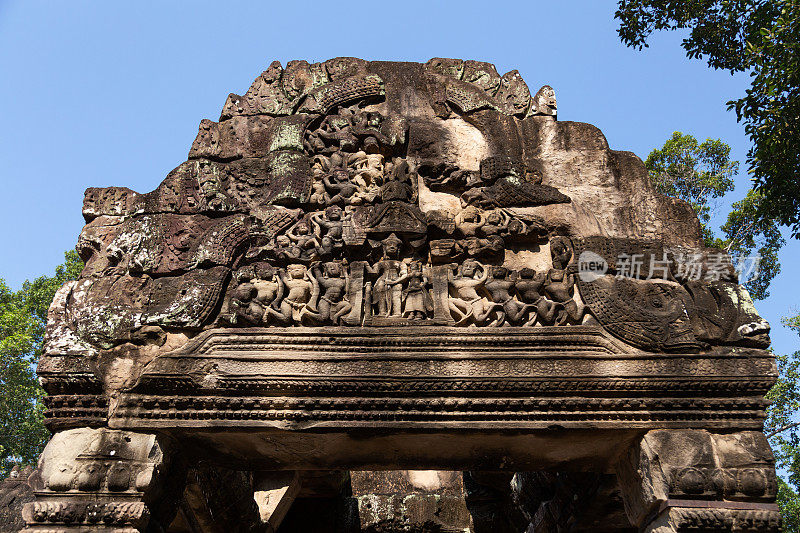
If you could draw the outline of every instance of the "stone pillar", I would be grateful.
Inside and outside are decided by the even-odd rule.
[[[775,502],[777,486],[773,455],[763,433],[750,431],[727,434],[713,434],[703,430],[657,430],[649,432],[619,460],[616,468],[627,514],[632,524],[645,533],[675,533],[689,531],[694,533],[731,531],[778,532],[780,528],[780,516]]]
[[[164,439],[154,435],[106,429],[79,428],[59,432],[52,437],[38,461],[43,483],[42,490],[36,491],[36,500],[23,507],[23,518],[27,526],[23,531],[28,533],[60,531],[66,532],[111,531],[131,532],[144,531],[159,533],[165,530],[173,518],[183,491],[185,472],[172,458],[172,453]]]

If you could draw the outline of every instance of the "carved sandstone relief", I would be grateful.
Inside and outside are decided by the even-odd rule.
[[[656,194],[641,160],[631,153],[611,150],[601,132],[589,124],[558,121],[555,91],[548,84],[533,93],[516,70],[501,76],[490,63],[436,58],[424,64],[338,58],[320,63],[272,63],[242,96],[229,94],[218,121],[203,120],[188,155],[153,192],[141,194],[123,187],[87,189],[83,209],[86,224],[76,246],[86,265],[79,280],[63,285],[51,307],[39,373],[48,395],[46,422],[56,433],[42,456],[43,487],[24,511],[29,531],[167,528],[179,503],[163,496],[185,477],[185,461],[204,460],[207,474],[226,461],[245,469],[344,469],[365,464],[397,468],[398,457],[461,469],[591,468],[587,475],[536,474],[514,476],[521,492],[551,489],[555,496],[520,503],[525,520],[546,530],[558,528],[577,508],[574,502],[602,491],[625,501],[628,522],[644,529],[651,522],[682,531],[701,523],[761,523],[760,530],[776,530],[774,469],[760,430],[777,369],[767,349],[769,325],[758,315],[727,254],[703,247],[699,223],[689,204]],[[248,524],[269,513],[251,503],[243,512]],[[609,483],[610,469],[627,484],[622,493]],[[720,499],[736,499],[710,511],[703,504]],[[195,471],[188,485],[203,486]]]
[[[640,161],[608,147],[601,133],[590,125],[557,121],[555,92],[547,85],[532,95],[516,70],[501,77],[489,63],[434,58],[426,64],[372,62],[340,57],[320,64],[293,61],[285,68],[274,62],[243,96],[230,95],[218,122],[203,120],[187,160],[171,172],[157,189],[143,195],[122,187],[87,189],[83,211],[87,223],[76,246],[86,265],[80,279],[63,287],[51,309],[46,348],[39,369],[52,394],[51,425],[70,424],[67,413],[92,425],[103,424],[107,404],[103,391],[133,385],[142,369],[161,354],[180,347],[204,330],[229,328],[365,328],[428,327],[441,339],[445,326],[490,331],[589,327],[613,336],[632,351],[692,353],[767,347],[769,325],[758,316],[725,255],[702,247],[698,222],[687,205],[654,193]],[[687,269],[685,256],[697,259]],[[78,392],[83,408],[74,407]],[[585,269],[601,263],[602,271]]]
[[[728,272],[717,285],[678,280],[672,268],[665,283],[616,276],[613,267],[605,278],[580,283],[577,270],[580,251],[633,253],[651,247],[694,245],[698,250],[699,234],[689,231],[679,235],[662,233],[659,239],[605,236],[632,230],[622,221],[585,220],[580,193],[573,198],[545,180],[553,153],[573,150],[558,138],[554,92],[548,85],[532,96],[516,71],[500,77],[491,65],[470,61],[436,59],[410,68],[406,82],[424,83],[413,106],[399,100],[383,79],[392,66],[342,58],[319,64],[293,62],[285,69],[274,62],[243,97],[230,96],[219,122],[203,121],[187,162],[175,169],[155,192],[142,195],[124,188],[88,189],[83,211],[88,223],[77,246],[87,264],[82,278],[67,296],[60,327],[95,347],[107,348],[130,339],[145,326],[195,329],[210,325],[300,325],[375,326],[404,323],[482,327],[599,324],[631,345],[653,350],[690,349],[717,343],[763,344],[764,327],[757,316],[742,317],[732,333],[712,326],[749,302]],[[458,133],[472,128],[472,140],[486,145],[483,159],[465,163]],[[588,143],[601,152],[603,140],[585,129],[568,143]],[[506,129],[513,125],[524,130],[538,130],[531,140]],[[643,180],[640,168],[625,179]],[[651,192],[649,204],[664,202]],[[606,148],[604,159],[615,157]]]

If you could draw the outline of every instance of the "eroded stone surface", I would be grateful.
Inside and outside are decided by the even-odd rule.
[[[81,428],[59,432],[50,440],[39,460],[39,470],[42,482],[35,501],[24,505],[22,515],[28,532],[45,531],[73,527],[83,530],[104,527],[126,530],[167,527],[175,512],[175,502],[184,488],[182,477],[175,471],[181,468],[173,463],[170,453],[154,435],[103,429]]]
[[[556,121],[556,93],[546,85],[533,95],[516,70],[500,76],[489,63],[437,58],[425,64],[374,62],[339,57],[318,65],[296,60],[285,67],[274,62],[243,96],[231,95],[218,122],[203,120],[187,161],[176,168],[153,193],[140,194],[123,187],[87,189],[84,205],[85,226],[77,247],[86,264],[81,279],[62,288],[52,308],[45,355],[79,354],[90,357],[122,345],[129,351],[143,351],[156,327],[191,338],[202,328],[225,326],[379,326],[413,324],[497,327],[598,323],[627,344],[652,351],[692,351],[721,344],[764,347],[768,329],[728,268],[717,268],[713,284],[694,282],[676,267],[676,258],[713,253],[702,249],[698,222],[687,204],[654,193],[641,161],[632,154],[610,150],[601,132],[589,124]],[[654,282],[647,267],[622,281],[618,256],[639,256],[644,260],[671,258],[672,267]],[[596,252],[609,264],[604,276],[587,283],[576,276],[581,253]]]
[[[0,532],[15,533],[23,529],[25,524],[22,518],[22,510],[24,505],[34,500],[34,491],[43,489],[42,482],[38,470],[31,467],[21,468],[14,466],[8,479],[0,481]]]
[[[769,504],[774,496],[770,459],[746,463],[764,450],[758,433],[764,418],[764,394],[775,380],[775,363],[767,350],[769,325],[759,316],[724,252],[703,248],[699,223],[688,203],[656,194],[641,160],[630,152],[612,150],[600,130],[588,124],[557,121],[556,93],[548,84],[532,92],[516,70],[502,75],[489,63],[437,57],[424,64],[338,58],[319,63],[272,63],[243,95],[230,94],[217,121],[203,120],[188,155],[152,193],[138,193],[124,187],[88,188],[82,210],[87,223],[76,246],[86,265],[79,279],[62,287],[51,307],[39,372],[48,394],[47,425],[58,433],[43,457],[45,479],[64,477],[84,461],[97,465],[98,490],[72,476],[41,497],[45,511],[28,516],[29,527],[86,522],[93,513],[68,503],[96,490],[125,494],[105,451],[92,449],[64,461],[70,466],[58,475],[56,443],[71,451],[88,435],[129,436],[136,469],[159,463],[155,433],[178,444],[186,457],[239,468],[222,473],[210,468],[185,497],[197,503],[207,482],[253,486],[245,471],[388,468],[547,469],[584,471],[585,476],[538,474],[514,477],[517,499],[530,492],[531,478],[553,486],[552,496],[522,504],[510,496],[493,496],[497,509],[516,507],[533,532],[575,523],[590,529],[600,518],[582,515],[569,498],[619,494],[607,481],[622,454],[650,430],[674,431],[647,435],[628,461],[626,499],[632,521],[644,528],[643,508],[680,498],[713,500],[730,497]],[[145,528],[148,488],[120,503],[103,492],[110,518],[128,527]],[[693,527],[691,506],[674,504],[659,515],[668,528]],[[175,523],[195,532],[213,504],[192,512],[184,501]],[[327,509],[340,517],[364,510],[340,493]],[[407,492],[435,486],[437,473],[406,475]],[[415,500],[420,520],[439,509],[432,489]],[[682,473],[652,466],[672,446]],[[248,528],[267,526],[247,500]],[[740,509],[724,508],[719,520],[746,520]],[[376,518],[371,529],[401,527]],[[311,505],[301,491],[294,508]],[[452,527],[436,521],[421,528]]]
[[[650,432],[622,458],[616,470],[621,478],[626,511],[632,523],[650,531],[669,532],[722,524],[733,531],[747,529],[747,522],[754,519],[753,531],[778,531],[779,515],[774,504],[777,487],[773,455],[765,436],[759,432],[744,432],[726,435],[719,435],[697,430],[674,431],[659,430]],[[699,502],[711,500],[746,501],[750,503],[739,506],[733,504],[710,507]]]

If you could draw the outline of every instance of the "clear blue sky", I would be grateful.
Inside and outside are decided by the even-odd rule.
[[[743,162],[750,143],[724,103],[743,94],[748,78],[709,70],[703,62],[686,60],[677,34],[657,36],[643,53],[621,46],[613,17],[615,0],[530,1],[278,2],[57,2],[0,0],[0,174],[2,181],[0,209],[0,275],[15,289],[25,279],[51,272],[75,243],[84,221],[80,215],[84,188],[91,186],[126,186],[143,193],[154,189],[172,168],[184,161],[202,118],[217,119],[228,92],[242,93],[272,60],[302,59],[319,61],[338,56],[423,62],[432,57],[455,57],[493,62],[500,73],[517,68],[533,90],[546,83],[556,88],[560,119],[590,122],[603,130],[613,148],[631,150],[643,158],[677,129],[702,138],[721,138],[733,146],[733,155]],[[798,283],[791,273],[800,255],[800,243],[792,240],[781,254],[783,273],[773,282],[771,298],[756,305],[773,326],[774,346],[781,353],[799,349],[799,338],[781,326],[778,319],[798,307]],[[743,164],[736,190],[726,198],[717,227],[730,203],[743,197],[749,185]]]

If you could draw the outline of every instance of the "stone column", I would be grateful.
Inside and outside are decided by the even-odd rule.
[[[750,431],[726,434],[714,434],[704,430],[657,430],[646,433],[635,446],[620,458],[616,468],[627,514],[632,524],[645,533],[675,533],[689,531],[694,533],[731,531],[778,532],[780,528],[780,516],[775,502],[777,486],[773,454],[763,433]]]
[[[27,526],[23,531],[28,533],[57,531],[70,532],[106,531],[125,532],[147,531],[158,533],[166,530],[173,518],[183,491],[185,472],[172,458],[172,451],[165,440],[154,435],[106,429],[79,428],[63,431],[54,435],[47,445],[39,460],[43,488],[35,493],[37,499],[23,507],[23,518]]]

